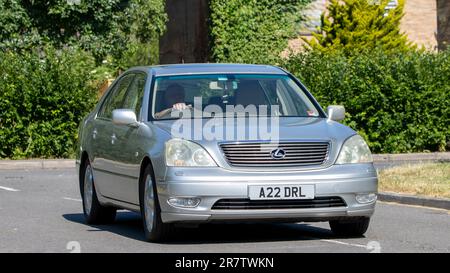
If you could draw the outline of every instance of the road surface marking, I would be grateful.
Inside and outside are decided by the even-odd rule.
[[[316,237],[312,237],[308,236],[310,238],[314,240],[318,240],[318,241],[330,243],[343,245],[355,247],[363,248],[367,249],[367,245],[356,244],[348,243],[336,240],[328,239],[321,239]]]
[[[63,197],[63,199],[71,201],[82,202],[82,200],[80,199],[65,197]]]
[[[363,245],[357,244],[348,243],[336,240],[322,239],[319,240],[321,241],[331,243],[343,245],[357,247],[363,248],[367,249],[367,245]]]
[[[12,188],[0,186],[0,190],[1,189],[8,191],[16,192],[20,191],[20,190]]]

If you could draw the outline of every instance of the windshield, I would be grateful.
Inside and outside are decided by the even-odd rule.
[[[319,117],[319,111],[299,86],[288,75],[264,75],[242,74],[232,74],[216,75],[196,75],[166,76],[156,77],[153,87],[152,115],[153,119],[164,119],[223,116],[231,117],[236,115],[294,117]]]

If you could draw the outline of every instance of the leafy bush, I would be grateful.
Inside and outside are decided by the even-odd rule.
[[[78,126],[81,119],[93,106],[96,100],[97,90],[96,85],[113,76],[120,70],[139,64],[156,63],[158,58],[157,47],[158,39],[165,29],[167,18],[164,8],[165,0],[103,0],[81,1],[38,1],[0,0],[0,26],[0,108],[0,158],[47,157],[68,157],[72,155]]]
[[[167,20],[167,16],[164,10],[164,0],[100,0],[78,1],[33,1],[11,0],[0,0],[0,26],[0,50],[31,50],[37,46],[41,46],[49,43],[58,48],[72,45],[80,47],[94,55],[99,65],[105,57],[112,56],[121,63],[124,54],[130,54],[130,44],[135,47],[141,43],[156,42],[165,29],[165,24]]]
[[[400,21],[403,15],[404,0],[399,0],[399,5],[395,8],[388,11],[385,9],[390,0],[381,0],[377,2],[370,0],[331,0],[327,8],[328,12],[322,14],[320,32],[312,34],[317,39],[305,40],[311,47],[322,51],[339,50],[344,52],[348,55],[381,48],[386,51],[406,51],[415,47],[408,40],[406,34],[400,32]]]
[[[211,0],[209,3],[211,20],[210,25],[211,53],[211,57],[214,61],[219,62],[252,63],[275,63],[279,60],[279,55],[287,46],[288,39],[295,34],[295,22],[300,19],[299,10],[307,3],[311,2],[311,0],[231,0],[227,1],[219,0]]]
[[[334,104],[341,104],[345,106],[347,111],[347,117],[344,122],[365,137],[373,152],[393,153],[423,151],[444,151],[450,138],[450,50],[438,54],[434,53],[419,52],[387,53],[380,50],[349,57],[343,53],[326,54],[316,51],[298,54],[285,61],[283,66],[301,79],[323,106]]]
[[[96,100],[96,87],[89,84],[93,80],[91,72],[95,66],[94,57],[76,48],[67,48],[63,50],[55,50],[50,46],[39,52],[28,51],[19,53],[11,51],[0,52],[0,158],[45,157],[68,157],[72,155],[77,135],[77,129],[80,121],[83,117],[93,106]]]

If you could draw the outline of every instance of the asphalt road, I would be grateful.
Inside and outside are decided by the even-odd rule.
[[[203,225],[197,228],[178,229],[175,238],[172,242],[163,244],[148,243],[144,241],[140,218],[138,214],[126,211],[120,211],[115,224],[103,226],[91,226],[84,223],[75,169],[54,170],[0,171],[0,252],[70,252],[76,249],[85,252],[270,252],[426,252],[450,252],[450,211],[385,203],[379,202],[368,232],[365,237],[351,239],[334,237],[329,230],[328,223],[299,224],[227,224]]]

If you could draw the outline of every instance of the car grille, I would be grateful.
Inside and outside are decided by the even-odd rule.
[[[305,200],[304,199],[298,200],[251,200],[247,198],[245,199],[220,199],[213,205],[212,210],[235,210],[258,209],[289,209],[312,208],[317,208],[340,207],[345,207],[346,205],[345,201],[340,197],[316,197],[315,199]]]
[[[229,164],[233,166],[265,167],[270,166],[297,166],[320,165],[324,163],[327,159],[330,145],[329,142],[294,142],[272,143],[245,143],[225,143],[220,145],[221,148]],[[284,158],[276,159],[272,157],[272,152],[277,149],[282,149],[285,154]]]

